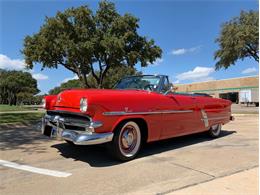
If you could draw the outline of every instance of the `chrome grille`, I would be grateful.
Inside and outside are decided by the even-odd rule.
[[[85,131],[87,127],[89,127],[91,122],[91,118],[89,116],[78,113],[74,113],[63,111],[47,111],[47,115],[46,116],[53,125],[59,125],[60,128],[64,128],[70,130]],[[59,122],[57,122],[56,118],[59,118]]]

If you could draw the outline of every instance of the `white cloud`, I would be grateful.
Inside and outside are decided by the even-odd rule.
[[[18,59],[12,59],[5,55],[1,54],[0,55],[0,67],[1,69],[12,70],[21,70],[25,69],[25,64],[24,60]]]
[[[150,63],[148,64],[152,66],[157,66],[163,62],[163,59],[162,58],[158,58],[154,61],[156,62]]]
[[[64,83],[70,81],[68,80],[72,80],[79,79],[77,75],[76,75],[73,77],[66,78],[60,83]]]
[[[173,55],[183,55],[183,54],[195,52],[200,50],[201,46],[195,46],[197,47],[187,48],[183,48],[173,49],[170,53]]]
[[[32,74],[32,77],[37,80],[47,80],[48,78],[48,76],[40,73],[35,73],[37,74]]]
[[[257,72],[257,69],[254,67],[250,68],[248,68],[242,71],[242,74],[249,74]]]
[[[192,70],[176,75],[177,81],[174,82],[177,83],[175,82],[180,83],[178,82],[186,80],[190,81],[195,82],[201,81],[205,81],[214,80],[214,78],[209,75],[214,72],[214,68],[204,67],[197,66]]]
[[[34,70],[27,70],[26,67],[25,61],[20,59],[12,59],[7,56],[3,54],[0,54],[0,67],[1,69],[10,70],[21,70],[29,73],[33,75],[31,76],[37,80],[47,80],[48,78],[48,76],[40,73],[34,73]]]
[[[180,82],[180,80],[175,80],[177,81],[173,81],[173,84],[179,84]]]
[[[25,69],[24,72],[28,72],[32,74],[35,72],[34,70],[30,69]]]
[[[180,49],[176,49],[172,50],[171,54],[174,55],[181,55],[186,53],[187,51],[187,49],[182,48]]]

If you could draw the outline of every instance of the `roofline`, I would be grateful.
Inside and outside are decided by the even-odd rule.
[[[255,75],[251,76],[247,76],[241,77],[237,77],[225,79],[215,80],[206,81],[196,82],[188,83],[184,84],[186,83],[178,84],[174,84],[173,82],[173,85],[187,85],[191,84],[204,83],[218,81],[231,80],[243,78],[260,77],[258,76],[260,75]]]

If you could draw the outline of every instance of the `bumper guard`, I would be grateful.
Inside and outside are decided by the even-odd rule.
[[[85,130],[86,131],[82,131],[70,129],[66,129],[66,125],[67,123],[71,124],[71,121],[69,121],[65,118],[58,115],[52,116],[51,116],[47,114],[42,118],[42,124],[41,131],[42,129],[42,134],[46,135],[52,138],[56,138],[58,140],[65,140],[70,141],[77,145],[91,145],[100,144],[112,141],[113,137],[113,133],[112,132],[106,133],[96,133],[95,134],[94,129],[102,126],[102,123],[98,121],[88,121],[88,123],[83,124],[85,123],[78,124],[80,123],[75,123],[75,126],[80,126],[80,127],[84,126]]]

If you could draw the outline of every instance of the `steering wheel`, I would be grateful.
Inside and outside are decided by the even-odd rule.
[[[148,84],[144,86],[143,89],[146,90],[153,91],[153,89],[154,85],[150,84]]]

